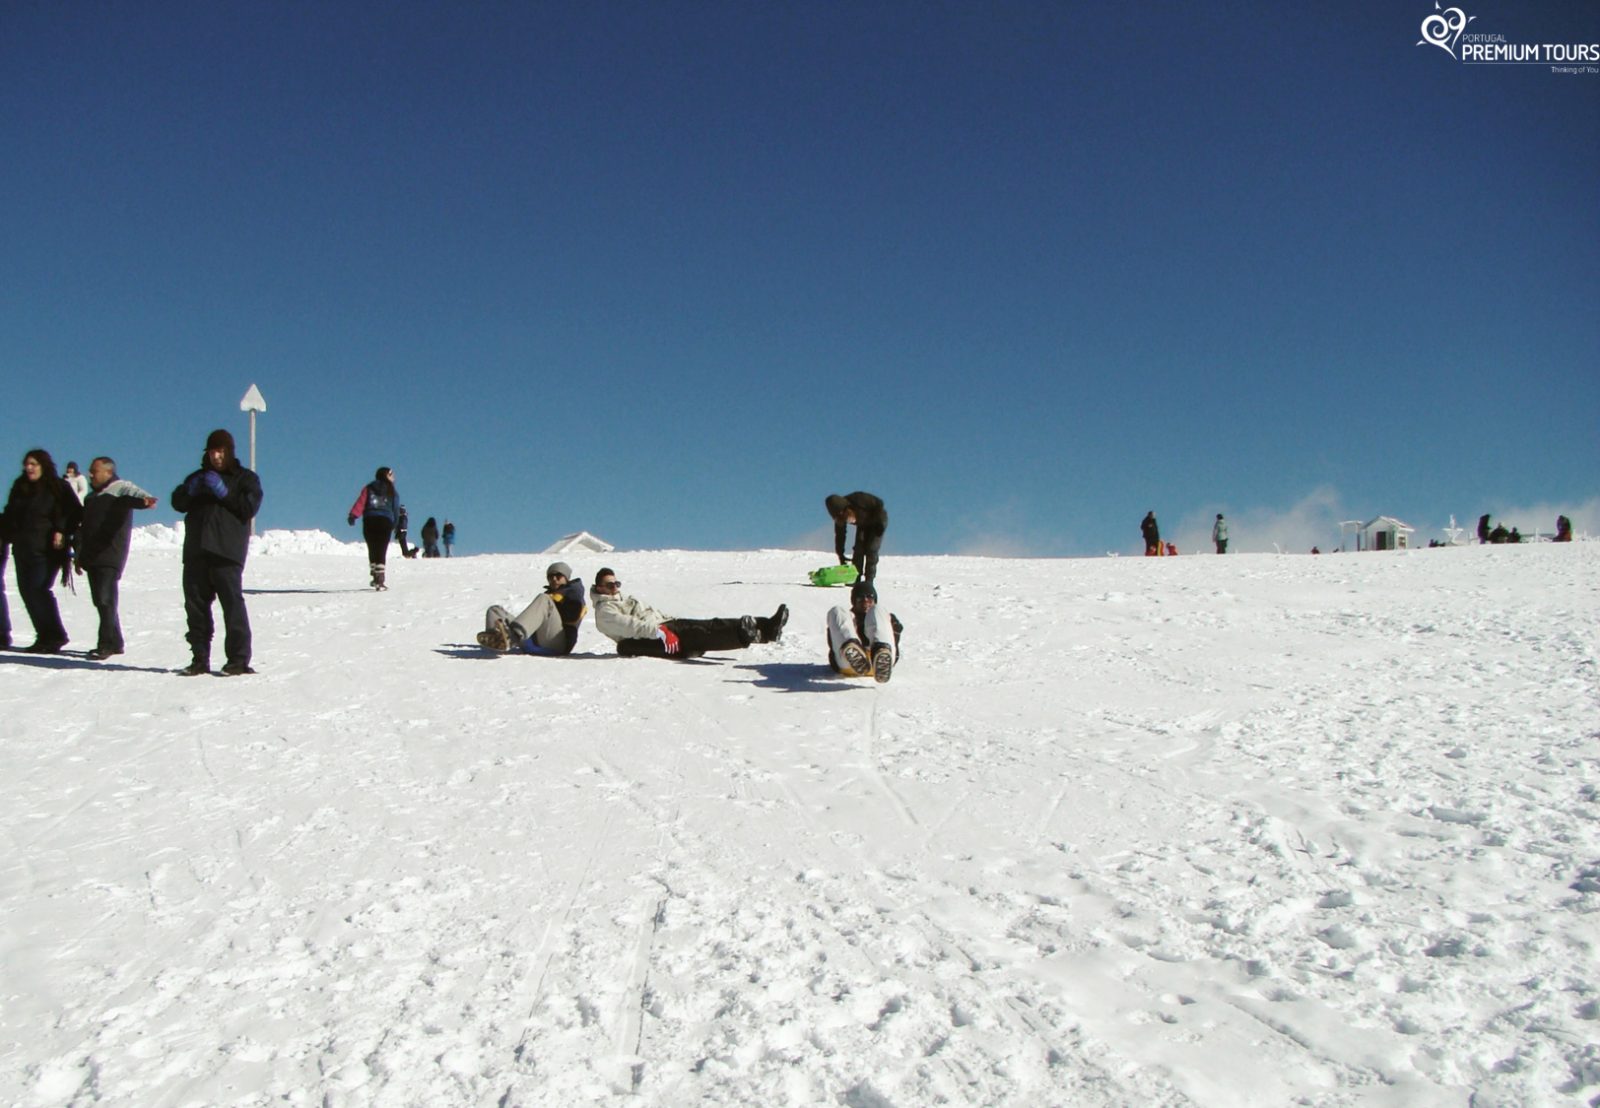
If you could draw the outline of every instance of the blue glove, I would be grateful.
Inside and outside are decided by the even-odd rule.
[[[203,474],[203,482],[207,490],[211,492],[217,499],[224,499],[228,494],[228,489],[218,474],[214,471],[207,471]]]
[[[199,493],[203,486],[202,474],[197,472],[189,477],[185,483],[184,488],[191,496]]]

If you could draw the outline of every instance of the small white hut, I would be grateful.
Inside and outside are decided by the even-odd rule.
[[[544,554],[602,553],[614,551],[615,547],[585,530],[563,537],[545,550]]]
[[[1392,517],[1381,515],[1364,523],[1357,521],[1341,521],[1341,550],[1349,550],[1347,535],[1354,534],[1357,551],[1376,551],[1408,549],[1410,536],[1415,529]]]

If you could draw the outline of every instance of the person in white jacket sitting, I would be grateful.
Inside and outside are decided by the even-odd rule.
[[[621,594],[621,583],[609,567],[598,570],[590,592],[596,627],[604,635],[617,642],[619,655],[688,659],[709,652],[739,650],[752,644],[778,641],[788,617],[788,606],[781,604],[771,617],[744,616],[739,618],[691,619],[669,617],[634,597]]]
[[[879,607],[875,585],[863,579],[852,587],[850,607],[836,606],[828,614],[829,664],[837,672],[846,677],[872,677],[879,683],[887,683],[898,660],[899,640],[903,628],[896,616]]]

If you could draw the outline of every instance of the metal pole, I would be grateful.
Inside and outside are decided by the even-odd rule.
[[[256,468],[256,412],[253,408],[250,412],[250,467],[253,472]],[[250,533],[253,537],[256,533],[256,522],[253,516],[250,522]]]

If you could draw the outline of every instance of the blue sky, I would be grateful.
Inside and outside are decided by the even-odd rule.
[[[1235,546],[1261,550],[1294,519],[1394,514],[1425,530],[1511,504],[1593,507],[1600,492],[1600,74],[1555,74],[1546,66],[1470,66],[1417,39],[1432,2],[1333,5],[750,3],[205,3],[0,5],[0,366],[0,458],[42,444],[60,460],[114,454],[125,476],[166,497],[217,425],[246,437],[238,400],[255,381],[270,405],[261,423],[262,525],[346,531],[343,513],[377,464],[393,465],[414,518],[454,518],[465,550],[533,550],[582,527],[626,548],[780,546],[822,533],[824,495],[866,487],[889,502],[887,553],[974,551],[1068,555],[1134,549],[1146,509],[1187,535],[1217,510],[1236,516]],[[1496,1],[1468,27],[1515,42],[1600,43],[1600,6]]]

